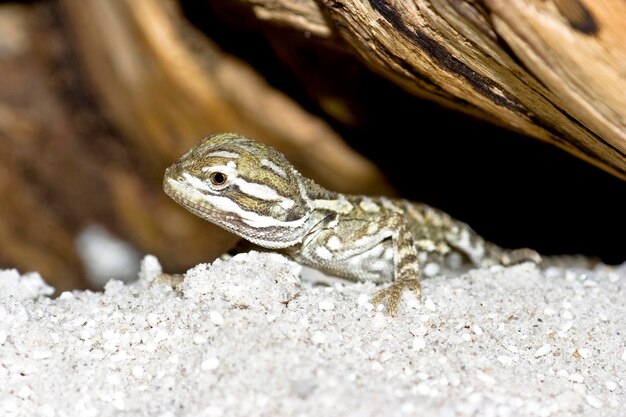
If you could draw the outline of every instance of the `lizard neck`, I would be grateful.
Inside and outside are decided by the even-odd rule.
[[[301,177],[303,186],[306,193],[308,202],[312,211],[310,227],[311,229],[323,226],[323,220],[320,224],[320,220],[331,218],[333,214],[348,214],[353,210],[354,206],[349,200],[346,195],[337,192],[329,191],[312,180],[307,178]]]

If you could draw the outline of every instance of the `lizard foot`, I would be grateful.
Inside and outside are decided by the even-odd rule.
[[[401,299],[402,293],[406,290],[410,290],[415,294],[417,298],[421,298],[421,287],[419,279],[413,278],[409,278],[396,281],[387,287],[380,290],[373,295],[370,302],[375,306],[382,303],[387,299],[387,308],[390,315],[395,317],[397,314],[397,308]]]
[[[177,274],[161,273],[152,281],[156,284],[163,284],[171,286],[176,292],[181,292],[181,286],[184,280],[184,274]]]

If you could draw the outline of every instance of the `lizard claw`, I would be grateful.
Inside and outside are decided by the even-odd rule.
[[[371,299],[371,303],[375,306],[382,303],[384,304],[384,300],[387,300],[387,309],[391,316],[395,317],[397,314],[397,308],[401,299],[402,293],[406,290],[410,290],[415,294],[417,298],[421,298],[421,287],[419,279],[411,278],[396,281],[387,287],[376,292]]]

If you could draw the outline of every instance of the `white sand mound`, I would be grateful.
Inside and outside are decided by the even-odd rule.
[[[251,252],[226,261],[200,265],[188,271],[179,292],[154,281],[161,269],[154,257],[146,257],[139,280],[127,286],[118,281],[109,281],[103,294],[80,290],[49,299],[50,290],[35,274],[20,276],[14,271],[0,272],[0,416],[383,416],[623,416],[626,405],[626,265],[612,270],[604,265],[591,270],[550,268],[543,272],[529,264],[508,268],[479,269],[457,277],[439,276],[423,280],[424,299],[419,301],[407,293],[395,319],[367,303],[376,286],[349,283],[323,287],[300,282],[301,267],[278,255]]]

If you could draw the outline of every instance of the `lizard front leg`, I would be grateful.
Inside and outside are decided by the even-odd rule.
[[[393,231],[391,237],[394,256],[393,262],[394,266],[394,282],[386,288],[379,290],[371,299],[372,304],[376,305],[386,300],[389,313],[394,317],[397,313],[397,308],[404,290],[411,290],[419,299],[421,296],[420,273],[417,250],[413,238],[412,234],[404,217],[400,214],[394,213],[394,215],[389,217],[387,221],[389,229]]]
[[[304,240],[297,253],[292,253],[293,257],[311,266],[335,273],[346,278],[364,281],[373,279],[360,266],[351,261],[366,263],[374,258],[375,264],[383,263],[388,268],[382,268],[393,271],[393,276],[372,280],[379,281],[394,279],[393,283],[388,287],[378,291],[372,298],[372,304],[377,304],[386,301],[389,313],[395,316],[402,293],[406,289],[413,291],[417,297],[421,297],[420,276],[417,252],[412,235],[405,219],[401,214],[393,212],[371,218],[340,218],[336,221],[329,221],[324,228],[313,231]],[[388,255],[384,248],[391,246],[392,252]]]

